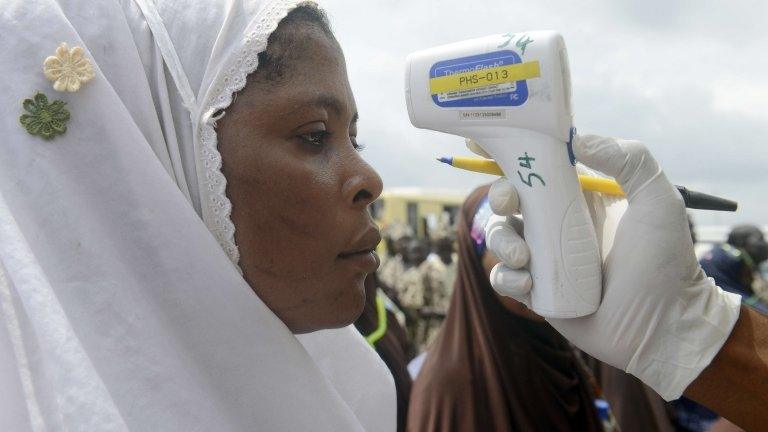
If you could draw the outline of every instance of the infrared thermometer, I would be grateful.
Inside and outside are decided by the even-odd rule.
[[[569,69],[566,47],[560,34],[550,31],[531,31],[490,36],[431,48],[410,54],[406,62],[406,99],[410,120],[415,127],[454,134],[474,140],[496,160],[508,179],[513,181],[519,194],[521,211],[525,225],[524,234],[531,253],[530,270],[533,281],[531,308],[540,315],[553,318],[568,318],[588,315],[596,311],[601,299],[601,263],[596,234],[579,185],[571,146],[574,133]]]

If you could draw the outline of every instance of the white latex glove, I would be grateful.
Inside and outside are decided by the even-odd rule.
[[[477,154],[483,157],[488,159],[492,159],[492,156],[485,151],[477,142],[468,138],[465,138],[465,143],[468,149]]]
[[[677,399],[711,361],[724,344],[739,315],[740,296],[722,291],[704,274],[695,257],[683,200],[644,145],[640,142],[594,136],[582,136],[574,144],[574,151],[579,161],[588,166],[616,178],[627,195],[628,205],[623,215],[621,205],[609,205],[613,200],[594,193],[585,193],[603,252],[603,300],[597,312],[589,316],[571,319],[548,319],[551,325],[578,347],[596,358],[636,376],[667,400]],[[491,273],[491,283],[498,292],[528,304],[531,287],[531,279],[526,269],[529,253],[524,240],[502,219],[489,222],[486,231],[487,246],[502,262]],[[489,191],[489,200],[494,213],[509,217],[518,211],[518,198],[512,182],[501,178]]]

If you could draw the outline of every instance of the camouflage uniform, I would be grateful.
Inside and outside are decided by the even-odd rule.
[[[450,264],[445,264],[437,255],[433,254],[427,259],[426,278],[426,282],[427,286],[425,291],[430,300],[426,302],[438,311],[444,314],[447,312],[457,271],[457,261],[455,256]]]
[[[398,255],[386,257],[381,263],[377,273],[379,280],[386,286],[395,290],[399,293],[398,285],[405,271],[404,265],[402,257],[398,253]]]
[[[447,312],[450,300],[456,269],[456,261],[449,265],[444,264],[438,257],[434,256],[426,260],[420,266],[410,268],[404,272],[397,287],[403,307],[409,309],[412,315],[418,317],[415,322],[411,322],[409,332],[412,336],[414,343],[420,351],[425,349],[437,334]]]
[[[425,306],[425,282],[427,270],[427,261],[424,261],[421,265],[407,269],[402,274],[396,287],[400,297],[401,305],[414,309],[418,309]]]
[[[457,267],[455,257],[452,263],[447,265],[436,255],[432,254],[424,263],[424,288],[423,292],[424,302],[424,311],[422,319],[423,328],[420,335],[422,345],[426,347],[434,340],[444,319],[449,307],[453,286],[455,280]]]

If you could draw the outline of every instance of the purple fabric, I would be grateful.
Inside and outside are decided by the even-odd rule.
[[[490,207],[488,195],[486,195],[482,200],[474,216],[470,232],[470,236],[473,238],[474,249],[478,257],[482,257],[486,250],[487,249],[485,239],[485,228],[489,220],[493,213]]]

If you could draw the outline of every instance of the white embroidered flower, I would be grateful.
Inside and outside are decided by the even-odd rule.
[[[94,76],[93,68],[89,59],[84,56],[84,49],[78,46],[69,49],[66,43],[61,43],[56,50],[56,55],[47,57],[44,62],[44,73],[47,79],[54,82],[52,87],[58,91],[76,92],[80,89],[81,85],[91,80]]]

